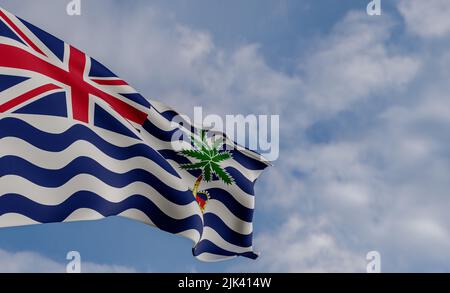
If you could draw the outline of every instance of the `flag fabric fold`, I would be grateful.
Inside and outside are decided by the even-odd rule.
[[[158,102],[146,99],[99,62],[44,31],[0,8],[0,227],[7,227],[46,223],[93,220],[111,216],[122,216],[148,224],[168,232],[192,239],[194,256],[203,261],[216,261],[238,256],[256,258],[252,243],[255,181],[268,164],[260,155],[236,144],[222,133],[197,128],[185,121],[177,123],[179,115],[172,109]]]

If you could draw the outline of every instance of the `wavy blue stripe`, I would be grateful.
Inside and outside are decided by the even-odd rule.
[[[253,182],[249,180],[236,169],[233,167],[229,166],[224,168],[234,179],[237,186],[238,185],[240,189],[250,195],[254,195],[254,182]]]
[[[234,179],[236,184],[240,189],[249,194],[252,195],[254,194],[254,182],[249,180],[240,172],[236,168],[232,167],[226,167],[225,169]],[[180,164],[185,164],[191,162],[185,157],[172,150],[166,149],[164,150],[159,150],[159,152],[165,159],[169,159],[174,161]],[[192,175],[196,177],[201,174],[197,171],[188,170],[188,172]]]
[[[211,188],[206,190],[210,193],[210,197],[212,199],[217,200],[224,204],[235,216],[244,221],[248,222],[252,222],[254,210],[246,207],[239,203],[230,193],[223,189],[217,188]]]
[[[184,205],[194,201],[192,195],[189,191],[181,192],[166,185],[155,176],[146,170],[136,169],[122,174],[118,174],[106,169],[94,160],[86,157],[78,157],[66,166],[58,170],[43,169],[15,156],[0,157],[0,176],[11,174],[23,177],[38,185],[55,188],[62,185],[78,174],[89,174],[114,187],[123,187],[137,181],[144,182],[150,185],[169,200],[177,204]],[[85,140],[91,143],[108,155],[117,159],[126,159],[137,156],[143,156],[153,160],[165,170],[178,177],[177,172],[167,163],[165,155],[169,152],[171,157],[176,157],[175,161],[188,160],[172,151],[164,151],[160,153],[143,144],[138,144],[128,147],[117,147],[104,140],[89,128],[82,125],[76,125],[61,134],[54,134],[43,132],[23,121],[15,118],[0,119],[0,138],[11,136],[17,137],[48,151],[61,151],[65,149],[77,140]],[[242,235],[229,228],[220,218],[213,214],[208,213],[204,215],[205,224],[213,229],[227,241],[236,245],[244,247],[250,246],[252,241],[252,234]],[[222,188],[209,189],[212,198],[221,201],[231,212],[244,221],[251,222],[254,211],[243,206]],[[250,181],[238,171],[231,167],[227,167],[228,172],[236,179],[237,185],[247,193],[253,194],[253,182]],[[157,226],[166,231],[177,233],[187,229],[181,228],[178,232],[174,232],[177,228],[171,227],[169,222],[165,224],[154,221]],[[114,209],[102,205],[103,210],[99,212],[105,215],[114,215]],[[9,207],[0,201],[0,212]],[[153,221],[154,217],[149,216],[155,212],[149,209],[146,213]],[[20,202],[15,201],[16,208],[23,206]],[[67,210],[61,210],[60,212],[56,211],[57,215],[62,215]],[[134,201],[129,201],[137,204],[139,200],[133,195]]]
[[[132,208],[137,209],[145,213],[158,228],[171,233],[178,233],[190,229],[194,229],[202,233],[203,229],[203,225],[201,217],[196,214],[181,220],[174,219],[164,213],[149,199],[141,195],[133,195],[118,203],[111,202],[94,193],[86,191],[80,191],[75,193],[62,203],[54,206],[48,205],[43,205],[35,202],[22,195],[14,194],[8,194],[0,196],[0,215],[11,213],[16,213],[24,215],[38,222],[45,223],[62,222],[74,211],[81,208],[88,208],[96,211],[106,217],[118,215],[122,212]]]
[[[123,187],[137,181],[144,182],[150,185],[167,199],[177,204],[182,205],[188,204],[194,201],[192,194],[188,191],[182,192],[167,186],[152,174],[144,170],[137,169],[121,174],[114,173],[106,169],[94,160],[84,157],[79,157],[63,168],[58,170],[52,170],[46,169],[36,166],[21,158],[13,156],[0,157],[0,176],[11,175],[16,175],[25,178],[38,185],[53,188],[61,186],[78,174],[89,174],[101,180],[107,184],[116,187]],[[246,208],[240,204],[229,194],[224,190],[217,188],[208,189],[212,199],[216,199],[220,201],[236,216],[244,221],[251,222],[253,215],[253,210]],[[228,228],[217,216],[209,213],[205,215],[205,224],[216,230],[222,235],[231,235],[235,238],[241,238],[241,240],[231,240],[230,243],[247,246],[251,243],[251,235],[245,235],[245,237]]]
[[[179,134],[175,135],[177,131],[181,134],[182,133],[180,130],[176,129],[169,131],[165,131],[156,126],[154,123],[147,119],[143,125],[143,128],[152,135],[157,138],[163,141],[171,142],[173,137],[179,137]],[[232,150],[230,151],[233,155],[233,159],[239,163],[243,166],[248,169],[255,170],[263,170],[268,167],[268,165],[258,160],[252,158],[237,150]],[[248,150],[256,154],[255,152],[246,148]]]
[[[175,133],[179,132],[181,135],[181,130],[177,129],[176,129],[169,131],[165,131],[156,126],[153,122],[148,119],[147,119],[142,126],[144,130],[145,130],[152,135],[157,138],[164,141],[171,142],[173,137]]]
[[[175,111],[173,110],[166,110],[168,111],[160,112],[158,111],[159,114],[165,118],[170,121],[173,121],[174,118],[178,116],[182,117]]]
[[[157,151],[142,143],[138,143],[128,147],[119,147],[108,142],[102,138],[86,126],[79,124],[73,126],[69,129],[62,133],[55,134],[44,132],[19,119],[7,117],[0,120],[0,139],[6,137],[15,137],[23,140],[31,144],[40,149],[52,152],[59,152],[64,150],[78,140],[84,140],[96,146],[97,148],[110,157],[120,160],[125,160],[133,157],[140,156],[145,157],[153,161],[166,171],[171,174],[180,178],[178,173],[172,167]]]
[[[89,158],[83,157],[79,157],[63,168],[58,170],[54,170],[44,169],[34,165],[23,159],[13,156],[6,156],[0,159],[0,177],[6,175],[15,175],[23,177],[38,185],[53,188],[60,186],[78,174],[89,174],[98,178],[108,184],[115,187],[122,187],[136,181],[146,182],[169,200],[178,204],[188,204],[194,200],[189,191],[181,192],[170,187],[164,184],[152,174],[144,170],[136,169],[123,174],[117,174],[106,169],[95,161]],[[250,246],[252,241],[252,234],[245,235],[238,233],[231,229],[215,214],[208,213],[204,215],[204,224],[214,229],[225,239],[229,242],[241,246]],[[233,200],[230,198],[226,199],[219,189],[217,193],[215,192],[211,193],[212,198],[217,198],[224,200],[224,204],[228,205],[232,213],[251,222],[252,214],[249,209],[244,210],[240,210],[238,205],[230,206]]]
[[[252,245],[252,233],[248,234],[242,234],[235,231],[228,227],[217,215],[210,213],[206,213],[203,218],[204,222],[204,226],[210,227],[214,230],[224,239],[228,242],[241,247],[247,247]]]
[[[263,170],[267,168],[268,166],[267,164],[249,157],[241,152],[235,149],[231,150],[230,149],[230,153],[234,156],[232,157],[243,166],[248,169],[255,170]],[[255,153],[255,155],[260,155],[255,152],[247,148],[245,148],[249,151]]]
[[[25,178],[37,185],[52,188],[60,187],[66,183],[72,178],[80,174],[89,174],[109,185],[118,188],[124,187],[134,182],[144,182],[151,186],[167,199],[177,204],[182,205],[188,204],[195,200],[189,191],[179,191],[165,184],[156,176],[146,170],[136,169],[121,174],[110,171],[93,159],[85,157],[78,157],[61,169],[46,169],[35,165],[19,157],[13,156],[5,156],[0,159],[0,176],[11,175],[16,175]]]
[[[243,253],[237,253],[226,250],[219,247],[212,242],[208,240],[201,240],[193,249],[193,256],[197,256],[205,252],[212,253],[217,255],[228,256],[234,256],[236,255],[246,257],[251,259],[255,259],[258,258],[258,255],[251,251]]]

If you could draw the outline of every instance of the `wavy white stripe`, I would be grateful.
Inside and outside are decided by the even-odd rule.
[[[31,125],[38,130],[52,134],[60,134],[66,131],[72,127],[78,124],[85,125],[84,123],[74,120],[63,117],[49,116],[45,116],[45,119],[43,119],[42,115],[20,114],[0,114],[0,118],[7,118],[9,117],[18,119],[23,121]],[[127,147],[138,144],[142,143],[142,141],[134,138],[117,133],[91,125],[88,125],[89,129],[91,130],[103,139],[113,145],[120,147]]]
[[[237,217],[221,202],[217,200],[212,199],[209,200],[205,210],[205,214],[210,213],[217,215],[228,227],[238,233],[246,235],[250,234],[253,230],[253,226],[251,222],[247,222],[242,220]]]
[[[87,174],[81,174],[74,177],[64,185],[57,188],[48,188],[37,185],[21,177],[14,175],[8,175],[0,177],[0,185],[2,194],[14,193],[22,195],[35,202],[44,205],[56,206],[67,200],[72,195],[77,191],[84,190],[92,192],[111,202],[116,203],[120,202],[132,195],[137,194],[147,197],[150,200],[164,213],[168,216],[175,219],[184,219],[193,215],[199,215],[201,218],[201,212],[196,202],[192,202],[186,205],[179,205],[170,201],[159,193],[148,184],[141,182],[135,182],[123,188],[117,188],[110,186],[96,178]]]
[[[193,240],[194,244],[198,243],[198,240],[199,242],[201,236],[199,232],[197,230],[193,229],[188,229],[190,230],[186,230],[178,233],[176,234],[187,238]]]
[[[225,250],[236,253],[242,253],[249,252],[253,251],[252,246],[248,247],[243,247],[232,244],[223,239],[216,231],[207,226],[204,228],[202,237],[200,241],[205,240],[209,240],[215,244],[217,246]]]
[[[112,158],[105,154],[95,146],[88,142],[80,140],[75,142],[63,151],[59,152],[49,152],[35,147],[24,140],[13,137],[6,137],[0,140],[0,156],[4,154],[20,157],[37,166],[42,168],[55,170],[63,168],[77,158],[82,156],[90,158],[101,163],[102,166],[112,172],[122,174],[135,169],[142,169],[150,172],[160,179],[163,183],[180,191],[184,191],[188,190],[188,186],[185,181],[169,173],[153,161],[144,157],[134,157],[124,160],[119,160]]]
[[[238,256],[226,256],[214,254],[206,252],[203,253],[195,257],[198,259],[198,260],[206,262],[216,262],[220,261],[229,260],[236,258]]]
[[[156,226],[153,222],[145,213],[140,210],[133,208],[121,212],[121,213],[117,215],[119,216],[135,220],[148,224],[148,225],[156,227]]]
[[[168,200],[147,184],[139,182],[135,182],[123,188],[114,188],[104,183],[95,177],[85,174],[80,174],[72,179],[64,185],[58,188],[46,188],[35,184],[21,177],[10,175],[4,176],[0,178],[0,184],[3,194],[20,194],[37,203],[44,205],[55,206],[60,204],[67,200],[71,195],[78,191],[82,185],[84,190],[90,191],[113,203],[118,203],[135,194],[139,194],[148,198],[164,213],[168,216],[175,219],[183,219],[195,215],[202,217],[201,213],[196,202],[192,202],[186,205],[178,205]],[[219,201],[211,199],[208,204],[204,213],[213,213],[220,217],[229,228],[241,234],[250,234],[252,231],[252,223],[244,221],[238,218],[224,205]]]
[[[24,215],[16,213],[8,213],[0,216],[0,227],[15,227],[28,225],[41,224],[41,223],[34,220]],[[81,208],[74,211],[61,222],[85,221],[102,219],[104,216],[94,210],[87,208]]]
[[[151,105],[159,112],[162,113],[169,110],[173,110],[170,107],[160,102],[154,100],[150,100]]]
[[[89,208],[80,208],[76,210],[75,210],[65,218],[63,222],[88,221],[102,219],[105,218],[105,217],[97,211]]]
[[[40,224],[39,222],[35,221],[28,217],[24,215],[15,213],[8,213],[0,216],[0,228],[9,227],[16,227],[30,225]]]
[[[8,213],[0,216],[0,228],[25,226],[29,225],[42,224],[24,215],[15,213]],[[72,212],[63,222],[87,221],[103,219],[105,217],[96,211],[88,208],[81,208]],[[153,226],[155,226],[154,223],[141,211],[133,208],[124,211],[117,216],[119,216],[134,220]],[[199,243],[200,235],[197,230],[190,229],[178,233],[177,234],[189,239],[195,243]]]

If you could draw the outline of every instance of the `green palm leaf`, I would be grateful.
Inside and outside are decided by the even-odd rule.
[[[208,164],[208,161],[204,161],[197,163],[193,163],[181,164],[180,167],[181,169],[188,170],[194,170],[203,168],[204,166]]]
[[[212,145],[211,149],[216,150],[224,144],[224,139],[222,138],[218,138],[220,139],[215,140]]]
[[[212,181],[212,176],[211,163],[208,163],[208,164],[204,166],[203,171],[203,176],[205,181],[208,182]]]
[[[215,140],[209,148],[210,150],[211,157],[213,157],[219,154],[219,149],[224,143],[223,138],[218,138],[220,139]]]
[[[201,129],[199,136],[200,139],[193,134],[191,140],[194,146],[194,149],[182,150],[181,155],[198,160],[197,162],[185,164],[180,164],[180,168],[186,170],[201,170],[202,174],[203,180],[207,182],[212,182],[214,174],[226,184],[233,184],[235,179],[223,168],[218,164],[224,161],[232,158],[232,154],[228,151],[221,151],[219,148],[225,144],[225,138],[212,139],[211,146],[208,142],[207,137],[207,131]],[[201,180],[201,176],[197,178]]]
[[[193,158],[204,161],[209,160],[210,160],[210,158],[209,154],[205,154],[203,151],[197,150],[182,150],[181,153],[185,156]]]
[[[234,181],[230,174],[216,163],[210,163],[210,165],[214,173],[226,184],[232,184]]]
[[[204,148],[204,144],[193,135],[191,135],[191,141],[193,142],[194,146],[195,146],[199,149],[200,149]]]
[[[202,129],[200,133],[201,139],[204,144],[207,144],[206,137],[206,135],[207,131]]]
[[[201,137],[201,141],[197,139],[194,135],[191,135],[191,140],[194,144],[195,147],[200,150],[205,154],[211,157],[212,153],[210,150],[206,140],[206,132],[205,130],[201,130],[200,137]]]
[[[218,163],[224,161],[228,159],[231,159],[232,157],[231,153],[227,151],[219,153],[212,158],[212,161]]]

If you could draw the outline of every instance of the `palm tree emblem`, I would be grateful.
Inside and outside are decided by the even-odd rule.
[[[186,149],[181,151],[181,154],[187,157],[195,159],[198,162],[184,164],[180,164],[180,168],[186,170],[201,170],[202,172],[197,178],[192,189],[192,193],[200,207],[201,211],[204,212],[207,203],[210,198],[208,191],[199,191],[199,188],[202,181],[211,182],[215,176],[226,184],[229,185],[234,183],[234,179],[225,169],[220,166],[220,163],[233,157],[230,152],[220,150],[223,145],[223,138],[218,139],[209,144],[207,140],[206,131],[202,130],[200,134],[201,141],[199,140],[192,135],[191,140],[194,146],[194,149]]]

